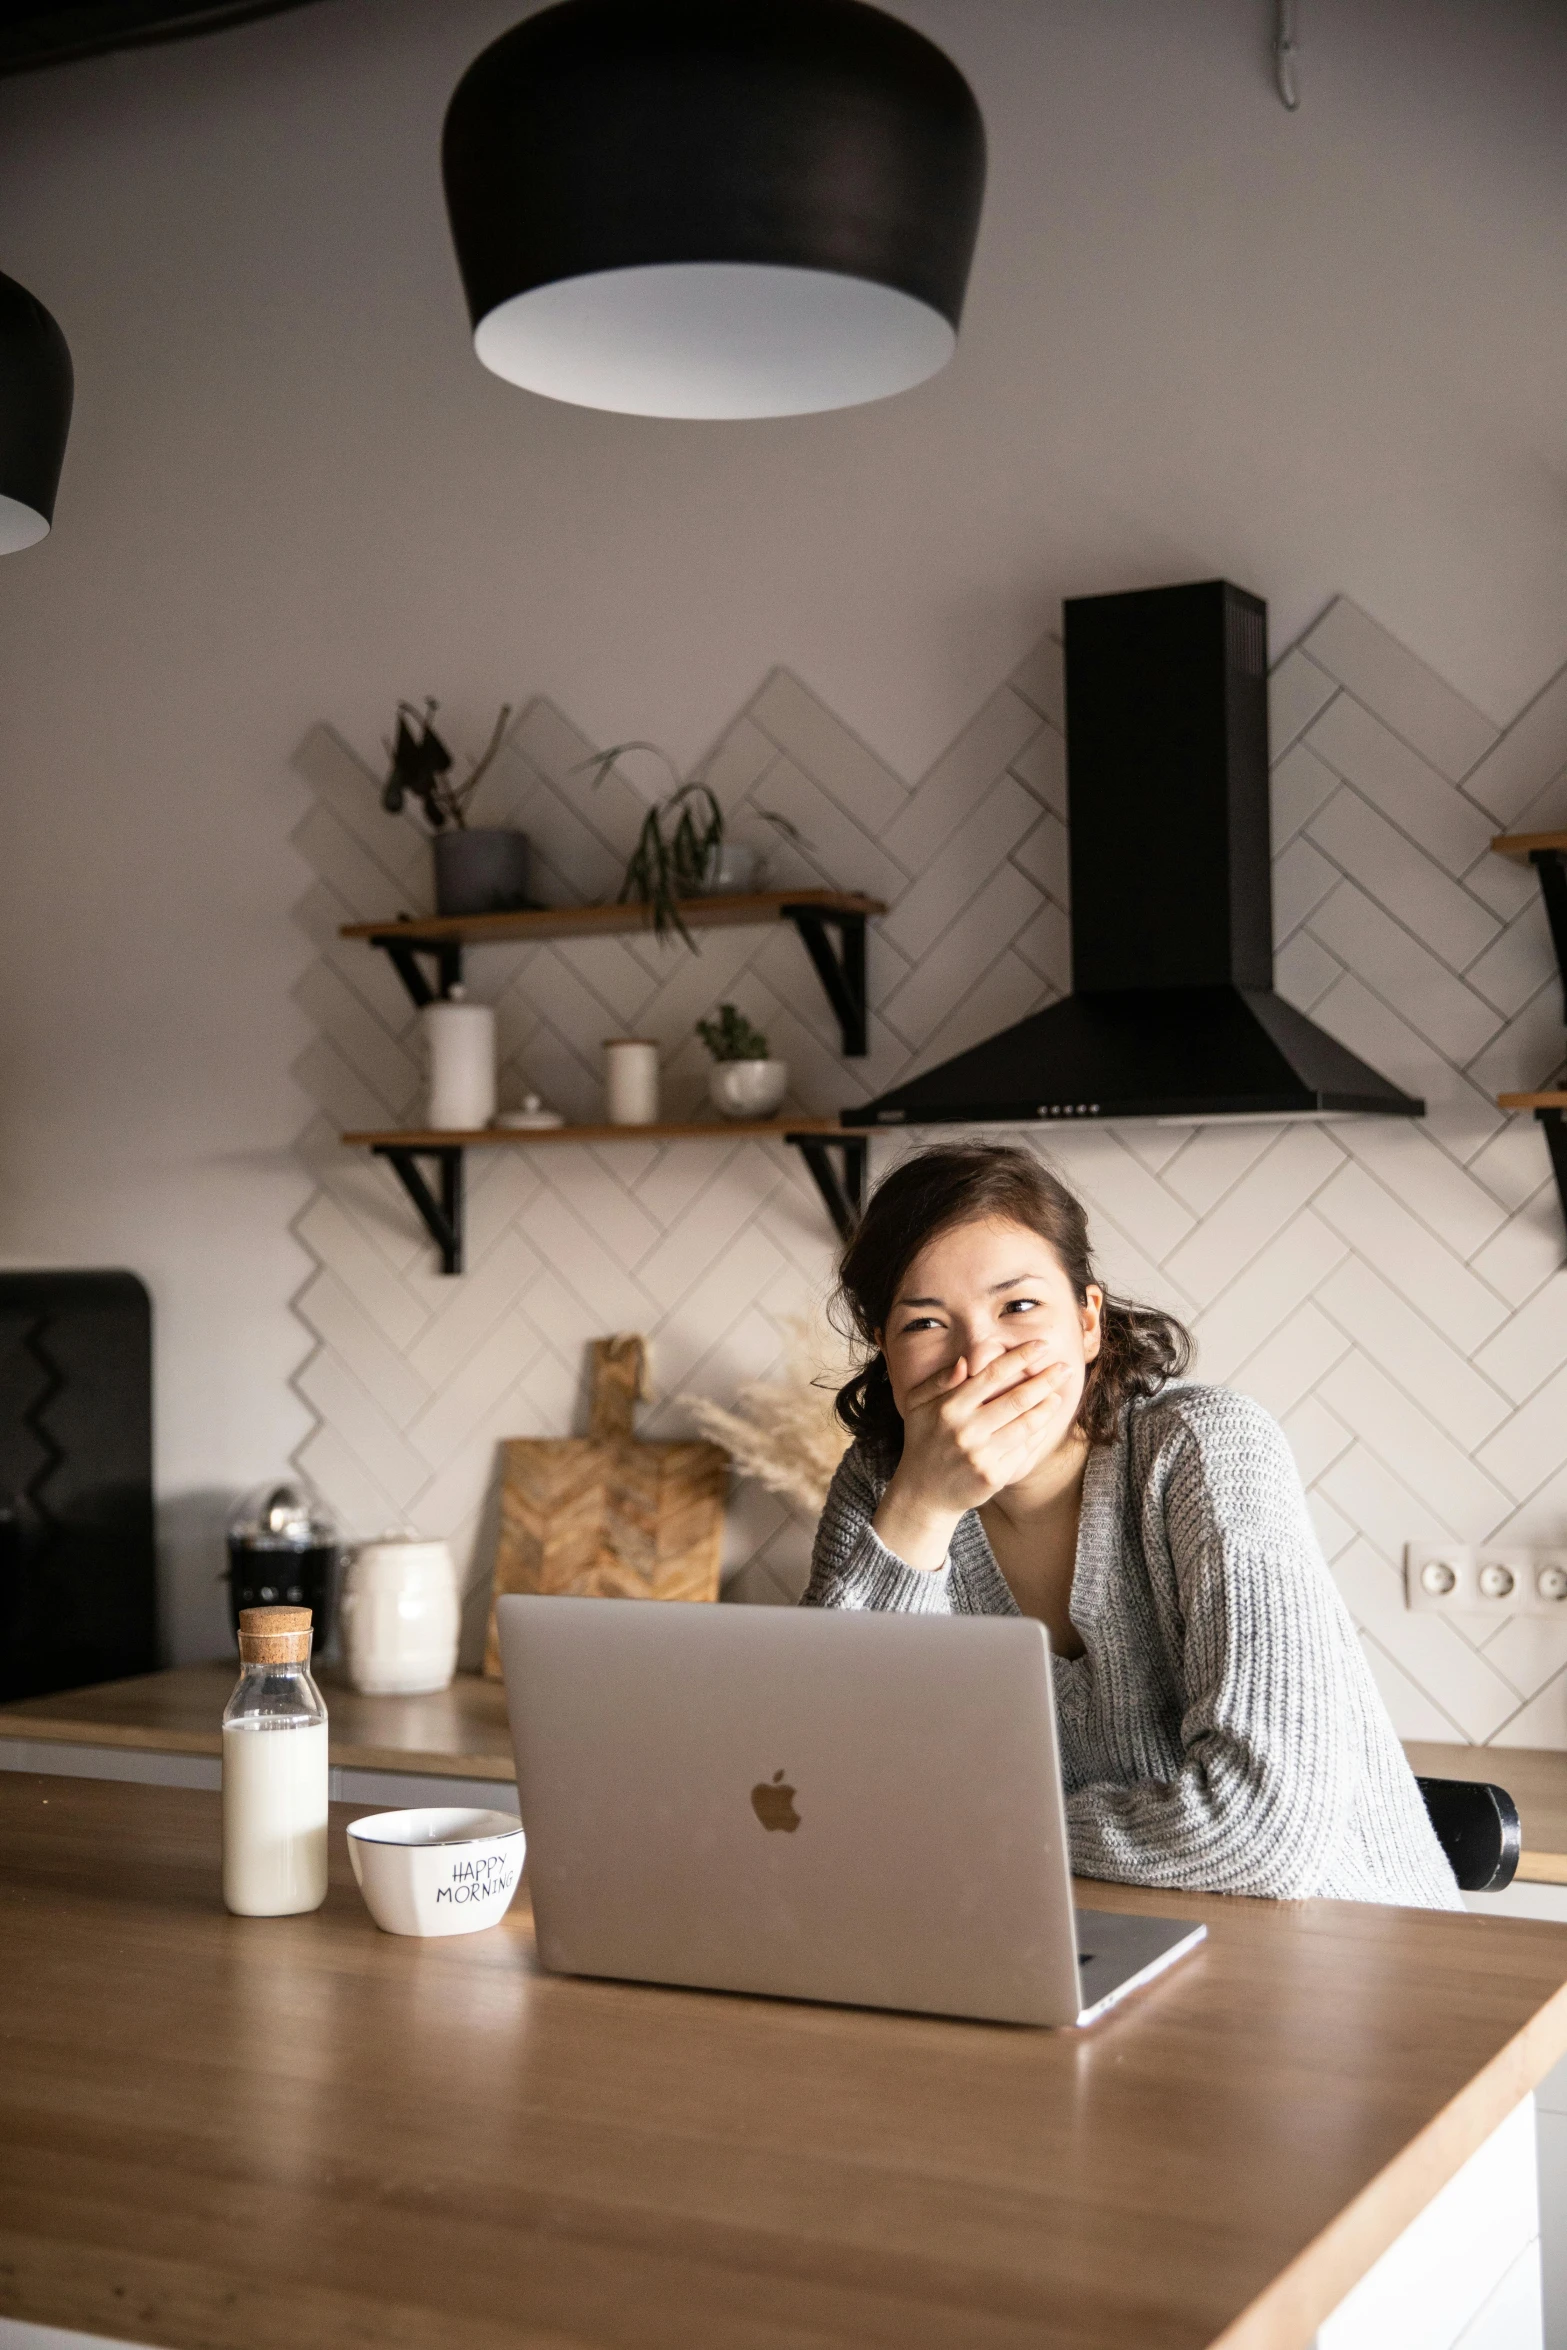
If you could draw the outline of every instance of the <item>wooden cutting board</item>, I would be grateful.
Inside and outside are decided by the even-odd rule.
[[[594,1341],[590,1434],[585,1438],[506,1440],[494,1594],[529,1593],[716,1601],[729,1455],[706,1440],[646,1443],[634,1435],[634,1406],[647,1390],[645,1342],[634,1336]],[[483,1668],[496,1679],[501,1671],[493,1603]]]

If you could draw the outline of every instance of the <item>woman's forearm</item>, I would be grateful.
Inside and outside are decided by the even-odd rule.
[[[1073,1869],[1079,1875],[1164,1889],[1187,1889],[1288,1899],[1304,1897],[1317,1889],[1342,1816],[1341,1783],[1333,1771],[1304,1768],[1294,1757],[1272,1764],[1243,1742],[1213,1735],[1171,1780],[1089,1785],[1068,1796],[1065,1804]]]
[[[916,1491],[901,1489],[896,1472],[871,1521],[873,1530],[882,1544],[906,1565],[926,1573],[939,1573],[946,1564],[951,1542],[962,1512],[952,1513],[933,1506]]]

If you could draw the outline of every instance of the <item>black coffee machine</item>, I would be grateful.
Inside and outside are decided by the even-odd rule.
[[[331,1632],[339,1538],[333,1521],[321,1505],[297,1485],[279,1484],[260,1487],[240,1504],[229,1520],[228,1535],[230,1612],[236,1639],[242,1609],[280,1604],[309,1606],[313,1617],[313,1653],[318,1659]]]

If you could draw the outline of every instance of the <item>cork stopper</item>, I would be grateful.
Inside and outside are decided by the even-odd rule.
[[[268,1606],[243,1609],[240,1614],[239,1653],[243,1664],[307,1663],[311,1652],[312,1610],[299,1606]]]

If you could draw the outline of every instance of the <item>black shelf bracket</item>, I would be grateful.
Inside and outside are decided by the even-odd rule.
[[[1558,1107],[1539,1107],[1533,1112],[1544,1132],[1563,1212],[1564,1223],[1567,1223],[1567,1113]]]
[[[460,943],[414,941],[389,933],[374,934],[368,943],[386,953],[417,1010],[449,995],[454,987],[462,983],[462,948]],[[429,957],[434,967],[433,985],[419,958]]]
[[[1555,848],[1533,849],[1529,858],[1539,877],[1563,991],[1564,1019],[1567,1019],[1567,851]]]
[[[809,904],[786,904],[780,911],[797,928],[839,1024],[845,1057],[863,1057],[867,1051],[866,915],[825,909]],[[459,942],[413,940],[390,931],[372,934],[368,943],[386,953],[416,1009],[446,997],[462,982],[462,948]],[[829,926],[838,932],[836,948],[827,935]],[[434,969],[428,976],[421,958],[428,958]]]
[[[1567,1020],[1567,849],[1548,847],[1531,850],[1530,861],[1538,874],[1562,988],[1564,1020]],[[1536,1107],[1535,1117],[1543,1128],[1564,1217],[1567,1223],[1567,1119],[1559,1106]]]
[[[429,1146],[421,1149],[377,1143],[373,1154],[388,1160],[440,1252],[443,1274],[456,1276],[463,1271],[464,1149],[459,1145]],[[418,1164],[420,1157],[437,1161],[439,1172],[439,1199],[431,1190]]]
[[[844,1057],[864,1057],[867,1046],[866,916],[862,913],[822,909],[818,906],[789,903],[780,909],[782,915],[794,924],[806,948],[840,1026]],[[838,930],[837,950],[826,934],[829,925]]]
[[[864,1207],[869,1138],[863,1133],[826,1134],[819,1132],[789,1132],[784,1139],[800,1151],[840,1240],[847,1244],[853,1236]],[[841,1170],[832,1157],[841,1154]]]

